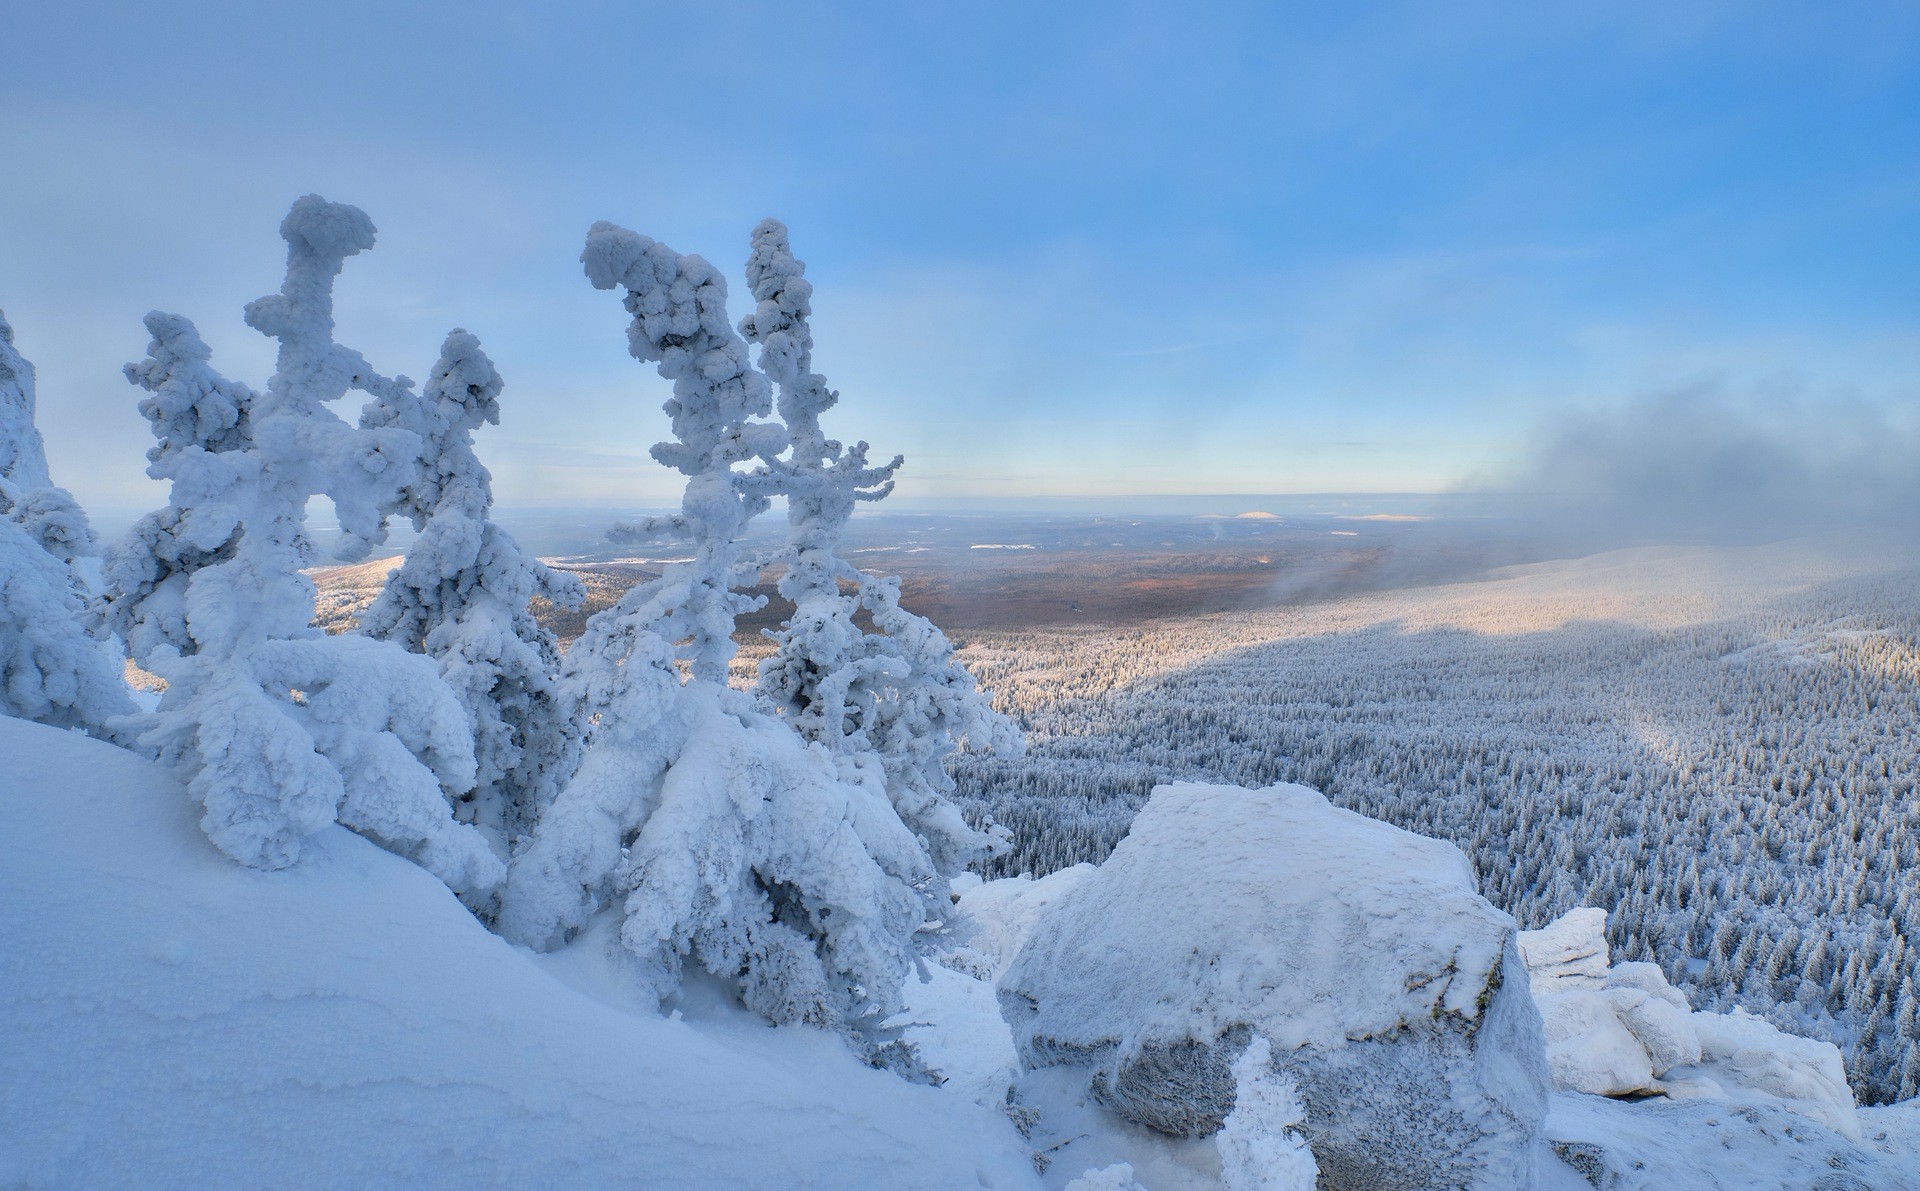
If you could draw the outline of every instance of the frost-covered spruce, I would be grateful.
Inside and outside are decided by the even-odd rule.
[[[13,327],[0,311],[0,479],[17,492],[52,486],[42,439],[36,425],[36,392],[34,367],[16,350]]]
[[[737,983],[743,1001],[775,1022],[806,1021],[837,1029],[876,1051],[880,1021],[897,1008],[923,915],[920,889],[936,878],[931,860],[890,803],[883,769],[872,756],[839,756],[810,742],[726,683],[736,614],[755,605],[735,591],[757,568],[743,567],[739,536],[750,518],[765,510],[788,439],[784,427],[760,421],[771,409],[771,390],[727,318],[725,280],[705,261],[604,222],[592,228],[582,260],[595,287],[625,289],[631,353],[674,383],[666,404],[675,438],[654,446],[653,457],[688,477],[680,515],[670,522],[694,543],[694,555],[593,618],[567,656],[566,689],[593,728],[589,753],[575,778],[543,817],[532,844],[515,859],[500,926],[510,937],[539,948],[557,947],[601,907],[624,898],[621,940],[644,981],[663,999],[676,991],[688,960]]]
[[[306,504],[316,494],[330,497],[350,542],[363,548],[381,533],[381,509],[410,477],[420,438],[408,430],[355,428],[326,407],[353,388],[391,401],[412,382],[380,376],[357,353],[333,343],[332,285],[346,257],[373,246],[374,226],[360,210],[309,196],[297,201],[279,229],[289,248],[282,292],[248,304],[248,325],[279,341],[277,368],[265,391],[254,395],[212,373],[204,347],[184,319],[149,316],[155,352],[128,374],[154,394],[144,408],[159,438],[149,473],[172,483],[164,521],[206,554],[179,582],[145,590],[148,602],[165,587],[169,614],[145,620],[154,630],[136,635],[136,661],[169,682],[156,712],[142,718],[141,743],[182,768],[205,811],[200,823],[220,850],[248,865],[277,869],[298,860],[306,837],[337,821],[420,863],[474,903],[488,898],[504,871],[478,831],[455,821],[449,801],[473,788],[473,745],[461,707],[429,662],[385,641],[327,636],[311,626],[315,589],[301,571],[313,554],[305,529]],[[116,574],[140,575],[131,552],[152,538],[138,538],[116,561]],[[162,576],[182,558],[179,552],[143,573]],[[122,589],[116,597],[140,603],[139,589]]]
[[[436,659],[442,677],[459,697],[472,727],[477,768],[474,792],[460,808],[460,818],[481,826],[505,845],[526,832],[578,764],[582,734],[555,686],[560,656],[556,640],[528,611],[535,595],[565,608],[577,608],[586,595],[579,580],[541,564],[489,517],[492,478],[473,451],[472,434],[481,424],[498,424],[502,380],[475,336],[459,328],[448,335],[423,393],[396,386],[362,411],[362,427],[408,429],[423,442],[419,472],[399,494],[390,511],[408,516],[419,536],[360,620],[360,631]]]
[[[792,441],[790,454],[775,470],[788,503],[789,542],[779,592],[796,606],[789,623],[770,634],[778,648],[759,665],[758,694],[805,736],[840,755],[875,754],[885,768],[888,791],[904,823],[924,839],[939,873],[949,876],[1004,847],[1004,830],[971,828],[948,797],[953,787],[945,762],[963,744],[1017,756],[1021,741],[1012,724],[992,709],[938,627],[899,606],[899,581],[865,575],[836,554],[836,546],[857,502],[881,500],[892,492],[900,458],[872,467],[865,441],[848,448],[824,435],[819,418],[839,397],[812,368],[811,285],[791,251],[786,226],[770,218],[755,227],[746,277],[757,308],[739,324],[744,337],[760,346],[758,365],[778,387],[778,410]],[[861,609],[870,614],[876,631],[868,632],[854,622]],[[934,905],[946,901],[935,888]]]
[[[135,659],[145,658],[163,646],[186,656],[198,650],[186,624],[186,591],[193,574],[206,565],[231,559],[240,530],[240,508],[231,501],[211,501],[186,509],[171,505],[142,517],[124,539],[108,551],[104,571],[108,590],[103,605],[107,624],[122,636]],[[150,477],[164,479],[171,462],[193,451],[215,453],[244,450],[252,446],[250,410],[257,397],[246,385],[222,377],[210,364],[211,354],[190,319],[155,311],[143,320],[152,338],[144,362],[125,365],[126,378],[149,393],[138,404],[157,441],[148,453]]]
[[[110,735],[108,721],[133,710],[113,648],[99,638],[83,576],[73,563],[93,551],[93,539],[84,514],[68,492],[52,484],[35,418],[35,375],[32,365],[15,349],[12,327],[0,313],[0,713]]]
[[[53,485],[41,436],[35,423],[37,399],[35,369],[15,348],[13,328],[0,311],[0,511],[63,564],[95,553],[95,541],[83,510],[65,489]]]

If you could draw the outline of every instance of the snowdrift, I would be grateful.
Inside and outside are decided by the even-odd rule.
[[[756,1030],[752,1047],[674,1020],[633,1015],[579,994],[474,921],[439,880],[340,827],[322,830],[302,864],[274,874],[242,869],[215,851],[195,824],[197,809],[180,784],[156,765],[78,735],[0,717],[0,1039],[0,1186],[524,1186],[1012,1188],[1037,1186],[1026,1148],[998,1114],[859,1065],[830,1039],[811,1032]]]

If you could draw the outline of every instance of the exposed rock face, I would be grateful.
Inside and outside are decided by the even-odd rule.
[[[1315,791],[1292,785],[1258,790],[1182,784],[1158,788],[1112,856],[1045,912],[999,982],[1001,1002],[1025,1066],[1084,1065],[1094,1099],[1131,1120],[1176,1136],[1211,1136],[1234,1106],[1233,1064],[1257,1034],[1269,1040],[1274,1066],[1292,1079],[1307,1112],[1304,1128],[1325,1189],[1530,1186],[1549,1094],[1543,1042],[1510,919],[1479,896],[1459,850],[1334,807]]]

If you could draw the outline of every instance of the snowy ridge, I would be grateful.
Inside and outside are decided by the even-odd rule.
[[[1080,637],[1096,664],[1080,684],[1054,682],[1028,643],[983,652],[1014,688],[1036,683],[1060,764],[1013,770],[1024,742],[934,624],[900,606],[901,580],[864,574],[841,557],[851,511],[891,493],[898,467],[826,437],[820,418],[839,398],[813,370],[812,289],[779,221],[757,226],[746,273],[754,310],[735,327],[718,269],[607,222],[592,228],[580,259],[594,287],[623,292],[629,352],[672,384],[655,458],[685,479],[680,511],[617,532],[686,539],[692,551],[591,618],[565,659],[528,605],[583,595],[490,522],[490,477],[472,446],[504,386],[474,335],[448,334],[424,393],[334,341],[334,279],[376,234],[365,212],[309,194],[284,219],[285,280],[244,314],[279,350],[263,391],[221,377],[191,321],[154,311],[146,360],[126,367],[155,440],[148,474],[172,487],[100,569],[85,514],[46,474],[31,369],[0,318],[0,947],[0,1185],[1034,1186],[1100,1191],[1486,1191],[1807,1185],[1822,1191],[1909,1187],[1920,1164],[1920,1102],[1858,1108],[1920,1089],[1920,996],[1914,989],[1914,767],[1900,762],[1920,684],[1920,618],[1909,557],[1867,541],[1706,553],[1658,549],[1507,571],[1482,584]],[[1071,776],[1084,822],[1026,833],[1026,856],[1099,857],[1094,817],[1117,843],[1103,862],[993,883],[960,870],[1024,859],[989,815],[962,815],[951,770],[961,750],[996,752],[1003,778]],[[346,557],[364,557],[398,515],[419,533],[353,634],[316,626],[308,504],[332,501]],[[735,640],[768,566],[793,605],[748,686]],[[132,711],[112,637],[168,686]],[[1075,717],[1107,715],[1109,754],[1073,738]],[[773,546],[747,529],[779,497],[788,522]],[[330,407],[353,391],[370,399],[356,424]],[[1156,782],[1129,824],[1129,782]],[[1409,636],[1438,669],[1402,666]]]

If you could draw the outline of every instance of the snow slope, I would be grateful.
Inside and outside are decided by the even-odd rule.
[[[437,879],[338,826],[321,832],[301,865],[274,874],[243,869],[218,854],[195,825],[197,808],[173,777],[133,755],[74,734],[0,717],[0,1078],[0,1186],[527,1186],[1009,1188],[1038,1186],[1024,1145],[1002,1117],[954,1096],[865,1068],[808,1032],[766,1030],[752,1045],[669,1019],[628,1014],[574,991],[473,920]]]

